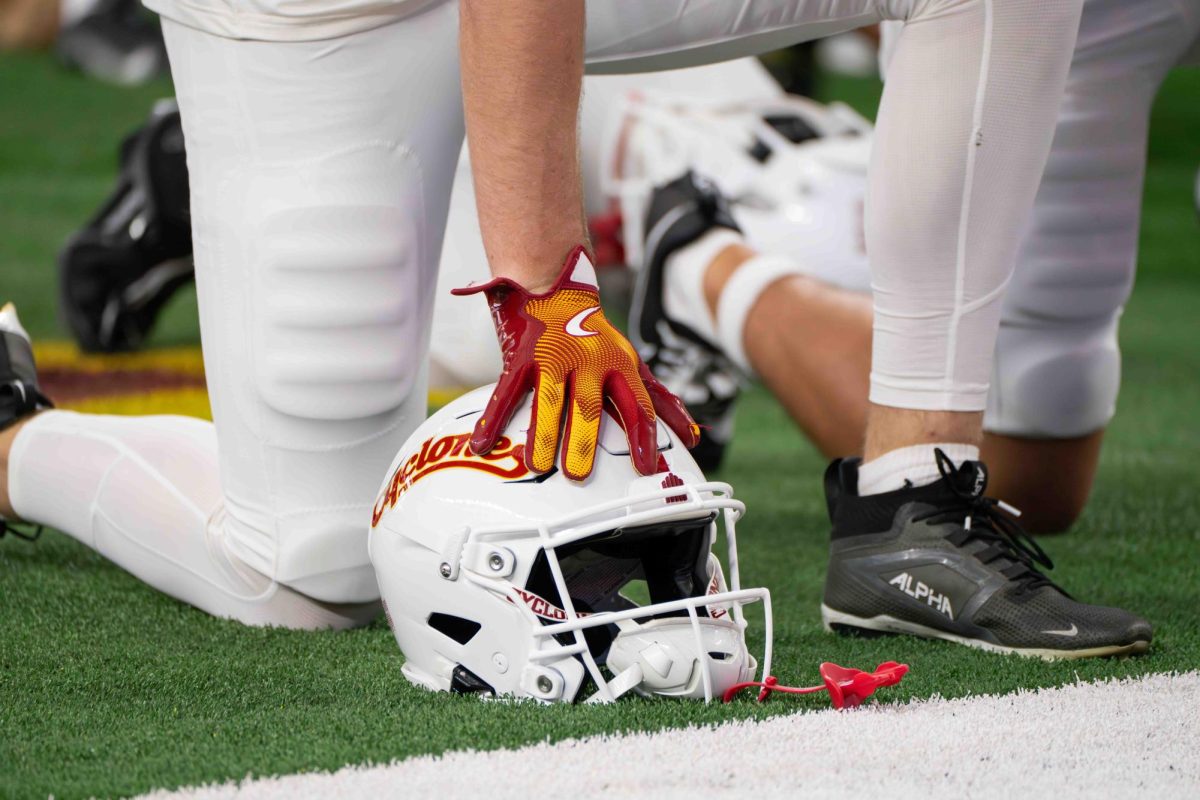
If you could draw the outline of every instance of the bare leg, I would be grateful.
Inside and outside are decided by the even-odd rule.
[[[987,433],[984,437],[982,455],[993,477],[990,492],[1022,510],[1021,523],[1027,530],[1037,533],[1054,533],[1068,530],[1081,513],[1089,497],[1097,469],[1104,434],[1102,430],[1085,436],[1067,439],[1031,439]]]
[[[804,275],[792,274],[769,284],[751,306],[743,327],[743,345],[750,365],[809,439],[829,458],[860,452],[866,418],[871,339],[871,306],[869,296],[840,289]],[[715,320],[722,292],[737,270],[756,256],[756,251],[744,245],[730,245],[717,254],[703,274],[703,293],[710,313]]]
[[[754,306],[745,326],[746,352],[754,368],[812,442],[827,456],[843,456],[860,451],[866,419],[868,381],[871,346],[871,311],[868,297],[828,286],[813,279],[797,276],[778,281]]]
[[[15,0],[14,2],[0,3],[0,50],[16,49],[43,50],[52,46],[61,24],[61,6],[59,2],[47,2],[43,0]]]
[[[982,437],[982,424],[983,412],[952,412],[897,408],[870,403],[868,414],[868,422],[864,448],[864,461],[869,461],[893,450],[913,445],[953,442],[978,446]]]

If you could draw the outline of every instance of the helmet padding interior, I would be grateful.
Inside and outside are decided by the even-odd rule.
[[[626,609],[637,606],[620,591],[635,580],[644,580],[651,605],[705,595],[709,584],[708,564],[714,514],[700,518],[617,529],[556,549],[559,563],[576,612],[583,614]],[[546,557],[542,551],[531,570],[526,589],[561,607],[562,602]],[[593,656],[602,663],[617,630],[614,625],[584,630],[584,635]],[[654,615],[650,618],[686,615],[686,610]],[[556,637],[564,644],[572,641],[571,634]],[[707,613],[701,608],[697,612],[703,616]]]

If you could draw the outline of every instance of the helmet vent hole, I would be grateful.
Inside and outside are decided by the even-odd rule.
[[[437,612],[430,614],[427,621],[430,626],[444,635],[462,645],[466,645],[478,632],[481,628],[481,624],[475,621],[453,615]]]
[[[716,661],[726,661],[732,658],[732,653],[711,651],[707,653],[710,658]]]

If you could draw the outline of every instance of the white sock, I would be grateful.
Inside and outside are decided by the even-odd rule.
[[[858,471],[858,496],[865,496],[931,484],[940,478],[934,453],[934,449],[941,449],[956,465],[966,460],[978,460],[979,448],[971,445],[952,443],[939,443],[916,445],[895,449],[869,462],[860,465]]]
[[[733,244],[744,244],[744,238],[736,231],[726,228],[714,228],[690,244],[675,251],[666,260],[664,276],[664,306],[667,316],[684,323],[711,344],[720,347],[715,321],[708,307],[703,288],[704,276],[712,262],[721,251]]]

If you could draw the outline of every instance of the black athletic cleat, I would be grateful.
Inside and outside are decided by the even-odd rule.
[[[40,409],[54,407],[40,390],[30,338],[22,326],[12,303],[7,303],[0,310],[0,430],[7,428],[16,421]]]
[[[833,461],[825,475],[827,502],[834,529],[821,613],[827,630],[855,629],[943,639],[990,651],[1054,659],[1120,655],[1146,652],[1152,638],[1151,624],[1126,610],[1078,603],[1041,572],[1038,567],[1053,568],[1049,557],[1013,520],[997,508],[1004,504],[984,496],[988,472],[981,462],[965,461],[957,467],[939,449],[936,454],[941,479],[931,485],[864,497],[857,496],[857,459]]]
[[[61,311],[80,348],[89,352],[119,352],[139,349],[171,295],[194,279],[186,155],[178,110],[173,101],[161,101],[146,123],[122,142],[118,183],[104,204],[84,228],[71,237],[59,255]]]
[[[630,313],[631,340],[654,375],[681,399],[703,431],[699,445],[690,451],[700,467],[706,471],[718,468],[733,432],[734,406],[744,378],[728,358],[684,321],[668,318],[664,306],[664,276],[667,257],[717,227],[740,231],[724,199],[713,185],[689,172],[652,192],[645,222],[644,263],[638,273]]]
[[[35,362],[29,337],[21,325],[14,306],[9,303],[0,308],[0,430],[7,428],[15,422],[41,409],[53,407],[39,387]],[[9,533],[32,542],[42,533],[39,526],[32,532],[25,532],[14,527],[0,516],[0,538]]]

